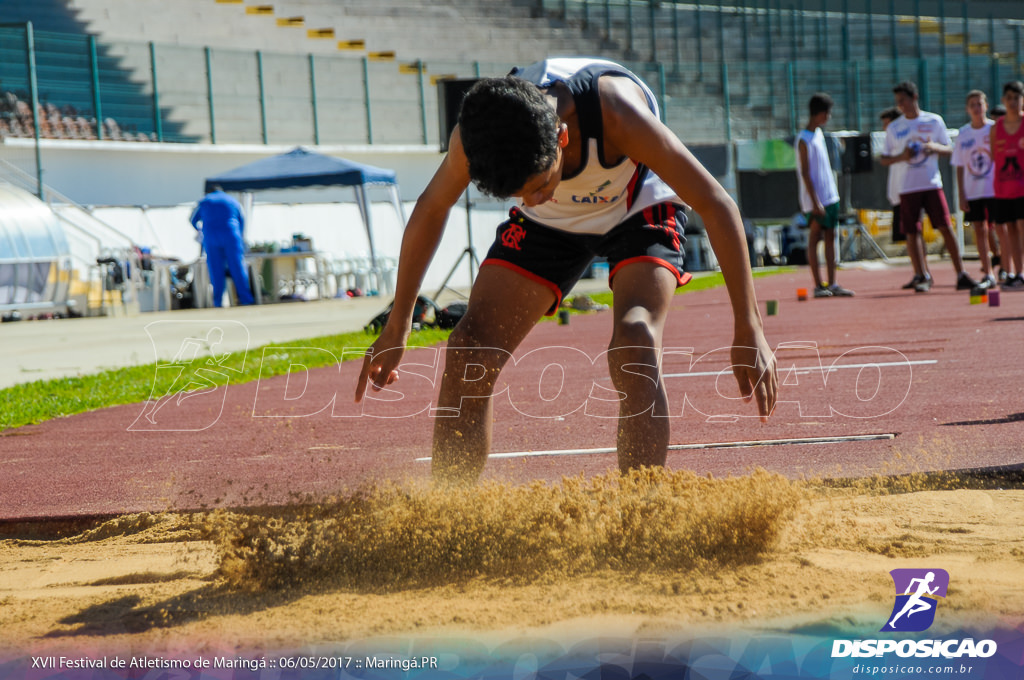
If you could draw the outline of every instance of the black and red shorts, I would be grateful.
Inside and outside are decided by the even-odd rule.
[[[1017,198],[998,198],[994,199],[992,214],[992,221],[999,224],[1011,224],[1019,220],[1024,220],[1024,197]]]
[[[685,285],[692,277],[684,271],[685,213],[680,206],[668,202],[650,207],[626,219],[604,235],[580,234],[551,228],[530,220],[517,208],[512,208],[509,219],[498,226],[495,239],[482,265],[504,266],[550,288],[557,298],[549,313],[554,315],[564,296],[572,289],[595,257],[606,257],[609,264],[609,285],[622,267],[633,262],[646,261],[666,267],[675,275],[679,286]]]
[[[972,224],[976,222],[987,222],[992,220],[994,198],[982,198],[978,199],[968,200],[968,209],[964,214],[964,221]]]

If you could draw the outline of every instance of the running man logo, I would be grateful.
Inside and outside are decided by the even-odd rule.
[[[513,222],[501,233],[501,241],[503,246],[509,248],[517,250],[521,250],[521,241],[525,238],[526,232],[520,224]]]
[[[941,569],[895,569],[890,572],[896,591],[895,604],[887,622],[880,630],[884,632],[920,632],[928,629],[934,621],[939,597],[946,597],[949,581],[949,573]]]
[[[152,432],[165,431],[194,432],[204,430],[215,424],[222,414],[229,386],[242,375],[249,342],[249,330],[240,322],[231,320],[211,321],[190,321],[164,320],[149,323],[145,329],[157,358],[151,393],[142,410],[127,430]]]

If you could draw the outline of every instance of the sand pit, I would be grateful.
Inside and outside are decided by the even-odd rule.
[[[893,584],[888,571],[900,567],[938,567],[950,572],[950,588],[930,633],[1024,627],[1024,487],[1018,479],[987,480],[926,477],[863,481],[841,488],[760,473],[728,481],[660,471],[620,481],[615,475],[523,487],[489,484],[455,495],[411,487],[376,488],[337,504],[250,515],[223,512],[207,515],[143,514],[126,516],[73,535],[43,540],[0,540],[0,643],[5,658],[81,651],[90,653],[213,654],[295,650],[379,637],[508,640],[525,636],[568,643],[601,634],[633,637],[812,632],[834,636],[875,635],[893,605]]]

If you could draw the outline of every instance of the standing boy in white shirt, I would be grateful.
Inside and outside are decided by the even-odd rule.
[[[909,81],[903,81],[893,88],[896,106],[903,115],[891,123],[886,132],[885,152],[879,159],[884,166],[905,163],[905,172],[900,193],[901,225],[907,237],[907,248],[919,280],[913,288],[918,292],[926,292],[931,289],[933,282],[928,266],[919,220],[922,209],[927,213],[933,226],[940,231],[957,275],[956,289],[969,290],[978,285],[964,271],[958,244],[952,232],[948,207],[943,191],[937,157],[952,155],[952,146],[944,121],[939,115],[919,109],[917,85]]]
[[[800,132],[797,138],[797,167],[800,209],[805,215],[810,230],[807,250],[808,260],[815,285],[814,297],[854,296],[853,292],[836,285],[835,231],[839,218],[839,193],[828,155],[823,134],[821,128],[830,120],[833,101],[827,94],[817,93],[809,100],[809,120],[805,129]],[[824,243],[828,284],[822,282],[817,252],[818,243],[823,237]]]
[[[978,287],[987,288],[995,286],[997,282],[992,273],[992,264],[989,254],[989,227],[995,191],[993,182],[994,176],[990,140],[991,129],[995,122],[986,116],[987,100],[985,93],[979,90],[972,90],[967,94],[966,108],[971,120],[959,130],[951,161],[956,170],[960,208],[964,214],[964,221],[970,223],[974,229],[983,275]],[[1000,242],[1005,242],[1005,235],[1000,235]]]

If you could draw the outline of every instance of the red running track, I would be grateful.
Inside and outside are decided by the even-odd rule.
[[[935,266],[939,284],[927,295],[898,289],[911,276],[908,267],[841,271],[840,283],[857,291],[856,298],[796,300],[797,287],[810,287],[807,270],[756,280],[759,301],[778,300],[779,314],[765,318],[766,336],[779,355],[780,405],[768,424],[758,422],[753,404],[740,403],[731,373],[719,380],[731,339],[731,315],[724,288],[676,296],[666,332],[665,372],[672,411],[673,445],[720,444],[832,437],[834,442],[672,450],[668,465],[716,475],[739,474],[759,466],[789,476],[846,476],[926,470],[1024,465],[1024,413],[1018,391],[1023,372],[1024,293],[1002,293],[1002,306],[970,305],[968,293],[954,291],[952,270],[946,262]],[[351,362],[248,384],[232,384],[183,400],[166,402],[151,423],[140,418],[147,405],[115,407],[0,433],[0,521],[100,516],[127,512],[277,504],[328,497],[369,479],[427,478],[432,419],[429,410],[440,357],[437,349],[414,350],[397,392],[357,407],[351,404],[359,363]],[[494,453],[607,449],[615,446],[615,409],[609,409],[607,368],[602,356],[610,331],[610,312],[573,316],[570,324],[540,323],[505,373],[495,406]],[[604,472],[615,467],[614,453],[579,453],[490,459],[484,476],[516,482]],[[893,436],[869,441],[845,440],[864,435]]]

